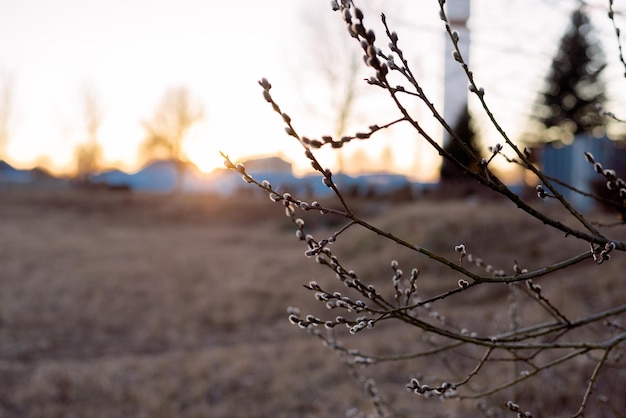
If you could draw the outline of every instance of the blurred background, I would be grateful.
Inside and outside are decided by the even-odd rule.
[[[373,74],[362,65],[361,48],[350,39],[340,16],[326,0],[205,1],[133,0],[26,0],[0,3],[0,417],[268,417],[358,416],[355,409],[371,411],[371,405],[331,352],[287,322],[286,307],[297,304],[306,313],[326,312],[302,286],[313,279],[337,288],[332,275],[304,257],[285,212],[224,168],[220,151],[245,164],[251,174],[301,198],[335,204],[296,141],[285,134],[283,121],[263,98],[258,81],[265,76],[273,85],[271,93],[301,135],[317,139],[329,134],[336,140],[398,118],[385,92],[362,81]],[[581,155],[587,149],[622,176],[626,175],[625,126],[598,113],[596,102],[619,117],[624,105],[624,66],[620,63],[615,33],[605,0],[449,0],[449,18],[461,37],[461,50],[497,119],[513,141],[528,147],[544,171],[583,188],[605,187]],[[360,214],[389,231],[454,259],[453,247],[461,241],[496,265],[509,266],[514,258],[529,269],[538,268],[589,249],[587,244],[562,245],[562,234],[540,228],[504,202],[491,198],[477,207],[476,190],[408,127],[394,126],[335,151],[326,146],[317,154]],[[484,157],[501,138],[485,114],[453,58],[435,0],[359,1],[382,46],[386,45],[379,17],[383,10],[424,92],[461,136]],[[424,294],[435,294],[456,285],[458,276],[359,231],[349,232],[334,247],[364,279],[391,292],[389,262],[395,258],[408,270],[419,266]],[[617,303],[622,267],[617,259],[608,266],[605,293],[560,275],[543,290],[577,316]],[[399,411],[468,416],[457,403],[447,406],[406,396],[405,382],[431,365],[428,360],[383,369],[380,384]],[[403,351],[417,342],[416,336],[383,326],[379,333],[352,340],[375,353]],[[556,415],[580,401],[570,382],[586,379],[582,372],[549,393],[532,387],[526,393]],[[533,181],[498,157],[491,166],[521,195],[535,197]],[[407,102],[407,108],[437,142],[449,146],[448,139],[427,106]],[[458,304],[445,313],[471,328],[477,324],[500,324],[501,318]],[[309,231],[327,238],[342,224],[336,218],[304,216]],[[507,293],[501,289],[476,296],[469,304],[506,309]],[[572,203],[609,224],[615,218],[583,199]],[[624,4],[616,4],[616,24],[626,29]],[[594,264],[577,272],[596,277]],[[495,398],[493,408],[502,408],[507,398]],[[548,201],[532,201],[557,212]],[[513,237],[514,242],[503,246],[501,237]]]
[[[238,160],[252,157],[278,155],[293,163],[297,175],[310,170],[298,144],[282,135],[282,124],[262,98],[256,81],[265,76],[275,85],[274,95],[301,133],[313,137],[327,134],[339,136],[358,131],[372,122],[382,123],[395,114],[377,90],[361,81],[371,75],[361,65],[359,47],[346,36],[343,22],[326,1],[245,1],[236,3],[183,1],[133,2],[104,1],[84,2],[65,0],[52,3],[33,0],[3,4],[0,19],[0,83],[2,95],[3,134],[0,158],[17,168],[41,167],[56,174],[77,174],[80,155],[97,144],[96,170],[115,168],[136,171],[149,160],[166,155],[146,146],[164,115],[173,111],[181,99],[190,116],[177,157],[183,157],[207,172],[221,165],[220,149]],[[607,53],[603,80],[621,82],[622,74],[616,51],[616,41],[603,1],[544,0],[492,2],[473,0],[466,21],[469,62],[504,128],[515,141],[526,131],[536,97],[544,88],[544,81],[570,19],[570,12],[583,3],[594,28],[593,36]],[[390,5],[380,1],[366,1],[361,5],[368,14],[368,23],[382,34],[378,17],[383,7],[389,22],[402,36],[401,45],[431,100],[442,109],[447,71],[444,63],[449,57],[435,2],[398,1]],[[399,128],[382,132],[366,147],[357,143],[338,153],[325,153],[329,167],[345,171],[386,170],[402,173],[415,180],[430,181],[437,178],[438,157],[413,132]],[[442,140],[441,129],[425,108],[414,106],[413,111],[433,137]],[[475,112],[484,144],[499,140],[479,112]],[[624,99],[615,89],[608,89],[609,107],[621,108]],[[391,164],[376,158],[386,146]],[[366,120],[372,110],[381,116],[379,121]],[[343,105],[344,117],[337,116]],[[368,156],[368,164],[358,163]],[[470,109],[479,104],[469,101]],[[464,97],[466,90],[454,94]]]

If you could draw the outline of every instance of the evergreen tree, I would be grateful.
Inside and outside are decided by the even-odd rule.
[[[453,128],[458,137],[472,150],[474,156],[469,155],[459,143],[452,138],[450,138],[444,148],[449,153],[459,162],[473,171],[478,170],[478,163],[482,156],[480,151],[477,145],[478,137],[472,126],[472,121],[471,116],[466,106]],[[440,171],[440,179],[442,182],[447,181],[452,181],[457,182],[471,180],[468,176],[464,175],[462,171],[447,159],[444,159]]]
[[[543,132],[538,136],[540,141],[562,140],[583,133],[591,133],[604,124],[595,107],[596,103],[602,105],[606,102],[605,85],[599,77],[606,64],[604,55],[597,41],[593,37],[593,29],[588,18],[580,7],[572,13],[569,26],[562,38],[556,55],[553,59],[546,81],[545,91],[541,92],[533,115]]]

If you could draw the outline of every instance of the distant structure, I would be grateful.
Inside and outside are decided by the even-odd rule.
[[[240,173],[224,169],[217,169],[210,173],[203,173],[192,164],[185,165],[182,170],[178,169],[176,160],[155,160],[134,173],[126,173],[119,170],[108,170],[91,176],[90,183],[110,190],[125,190],[137,192],[162,193],[171,193],[177,190],[177,185],[181,185],[179,191],[187,193],[206,193],[228,196],[239,192],[252,193],[261,191],[243,182]],[[244,162],[248,174],[259,180],[267,180],[275,190],[281,193],[287,191],[304,196],[327,196],[333,192],[320,180],[319,174],[312,174],[298,177],[293,174],[291,163],[278,157],[268,157],[266,158],[252,159]],[[385,196],[395,199],[408,199],[431,186],[427,184],[418,184],[410,182],[405,176],[388,174],[375,174],[352,177],[338,173],[334,178],[336,183],[354,196],[364,197]],[[3,165],[0,161],[0,187],[2,184]]]
[[[264,158],[260,158],[248,160],[243,163],[247,170],[251,172],[285,172],[292,173],[292,164],[286,161],[279,157],[266,157]]]
[[[454,47],[446,34],[445,46],[444,85],[444,110],[443,115],[445,119],[450,126],[455,126],[467,107],[468,87],[468,81],[462,69],[459,64],[453,57]],[[459,34],[459,48],[462,56],[465,62],[469,63],[470,43],[470,34],[467,24],[470,14],[470,0],[449,0],[445,3],[447,8],[446,13],[452,30]],[[450,138],[448,134],[444,132],[444,146],[448,142]]]
[[[538,161],[544,173],[548,176],[556,178],[563,182],[568,184],[579,190],[596,194],[600,191],[607,192],[606,179],[594,171],[594,167],[585,160],[585,152],[590,152],[602,165],[615,171],[617,176],[622,178],[626,177],[626,144],[622,141],[609,140],[606,136],[602,138],[596,138],[591,135],[583,133],[575,136],[571,144],[565,145],[559,141],[555,141],[540,145],[532,153],[538,156]],[[589,211],[595,207],[594,200],[559,184],[554,184],[555,188],[579,211]]]
[[[68,185],[68,183],[65,179],[53,177],[50,173],[40,168],[26,169],[17,169],[13,167],[8,163],[6,161],[0,160],[0,189],[11,187],[19,187],[26,186],[30,187],[34,186],[39,187],[64,187]]]

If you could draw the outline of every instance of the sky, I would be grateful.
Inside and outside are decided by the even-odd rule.
[[[148,120],[168,87],[185,85],[204,106],[206,118],[191,131],[185,143],[186,155],[204,171],[222,165],[220,150],[237,159],[278,154],[293,161],[297,172],[306,170],[307,164],[299,144],[284,134],[284,124],[263,99],[257,81],[266,76],[274,86],[272,93],[302,134],[312,137],[334,132],[334,113],[345,75],[340,69],[358,46],[350,44],[341,21],[326,0],[241,0],[237,1],[193,0],[17,0],[0,1],[0,80],[9,80],[14,99],[6,160],[20,168],[42,164],[56,171],[71,171],[75,147],[86,139],[82,106],[84,91],[92,91],[102,110],[102,124],[99,136],[106,164],[133,171],[143,163],[136,154],[144,136],[141,121]],[[513,138],[522,131],[531,104],[576,0],[473,0],[469,25],[471,32],[471,66],[502,122]],[[435,104],[442,105],[444,36],[437,13],[437,0],[399,0],[392,2],[370,0],[361,2],[366,13],[366,22],[379,29],[378,13],[385,8],[390,23],[397,31],[415,70]],[[385,146],[392,152],[395,170],[419,179],[431,178],[438,159],[410,130],[400,128],[390,130],[366,145],[357,144],[342,152],[344,159],[374,164]],[[372,123],[382,124],[398,115],[386,105],[388,98],[368,86],[360,87],[349,129],[355,132]],[[607,44],[604,49],[611,62],[617,58],[606,12],[606,1],[591,1],[593,16],[605,29],[600,38]],[[441,136],[440,129],[425,110],[416,105],[412,109],[435,138]],[[331,167],[336,166],[338,157],[327,150],[321,153]],[[497,140],[485,121],[485,141]],[[609,72],[613,78],[620,70],[614,64]],[[369,77],[367,70],[362,70],[361,78]]]

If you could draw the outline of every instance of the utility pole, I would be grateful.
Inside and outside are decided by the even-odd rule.
[[[444,117],[446,121],[450,126],[454,126],[459,119],[467,105],[468,91],[468,81],[465,74],[459,64],[453,57],[454,46],[446,34],[445,46],[444,85]],[[469,57],[470,35],[467,24],[470,14],[470,0],[447,0],[446,5],[447,8],[446,12],[451,29],[459,34],[459,38],[458,45],[462,56],[465,62],[469,64]],[[444,133],[443,141],[445,146],[450,138],[448,134]]]

